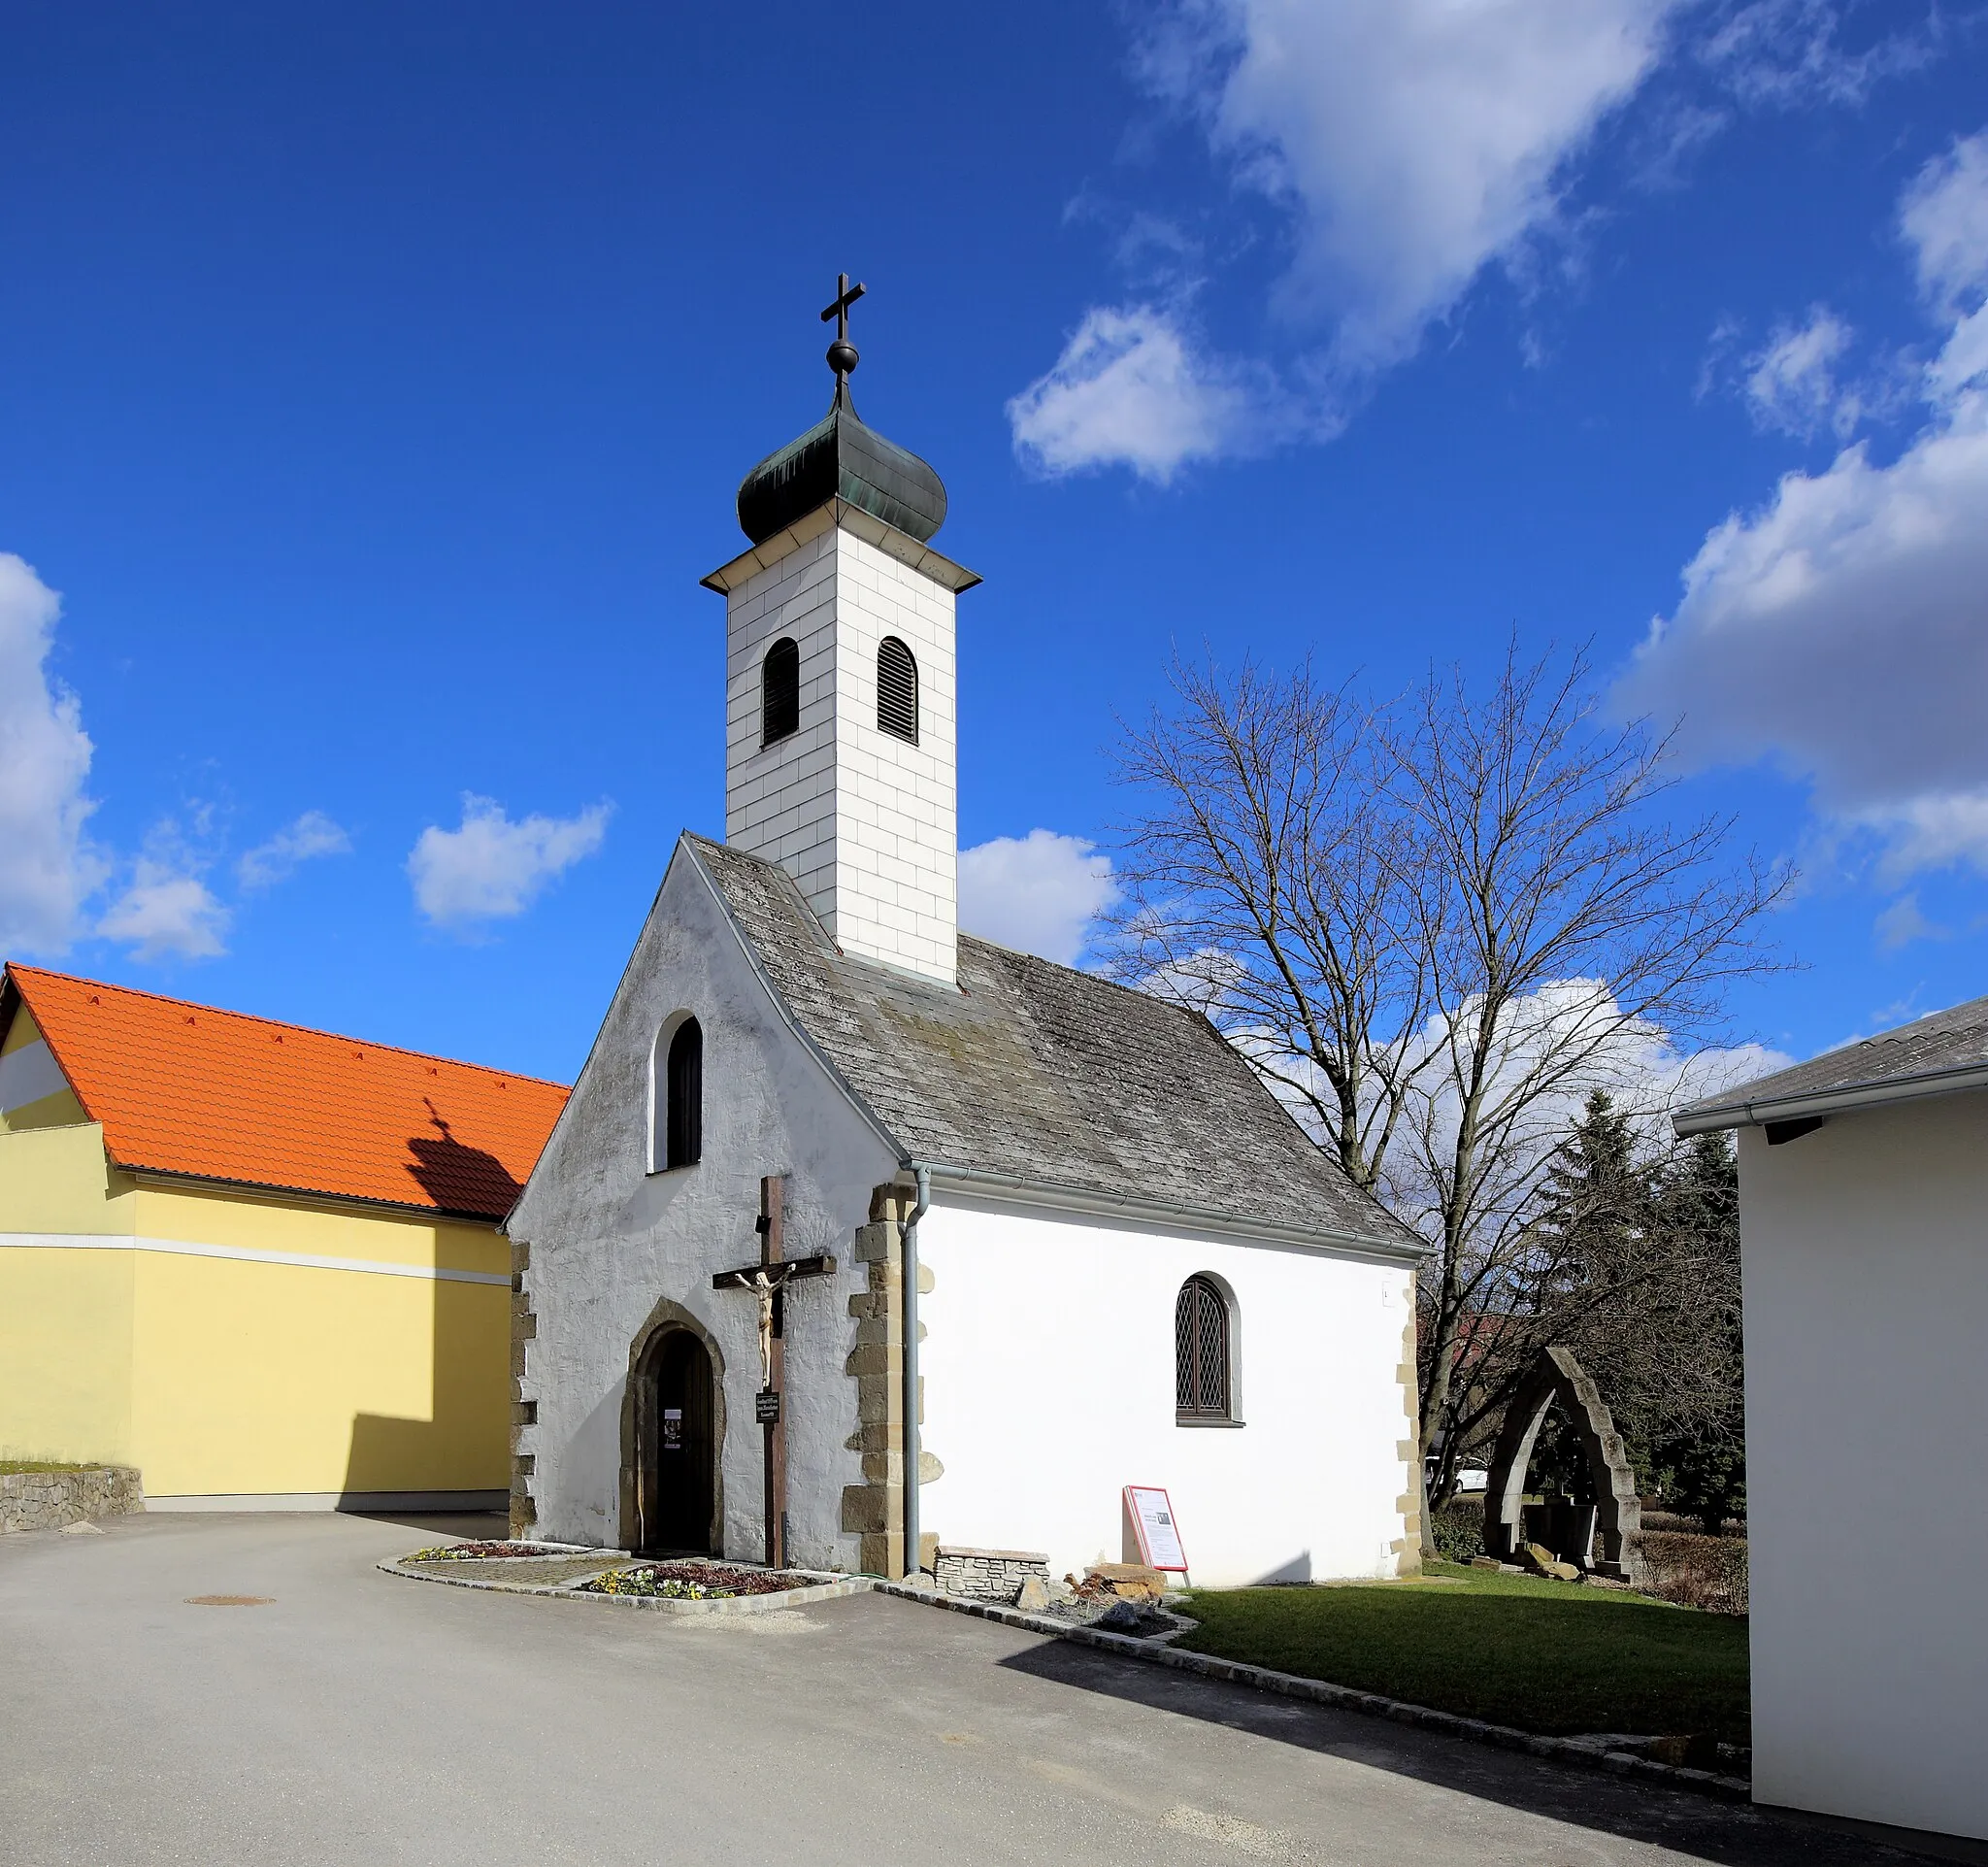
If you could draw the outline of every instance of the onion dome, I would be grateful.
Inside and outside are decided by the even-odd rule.
[[[822,317],[838,317],[839,331],[826,355],[837,379],[834,400],[824,419],[755,466],[738,488],[737,511],[742,528],[754,546],[838,496],[923,544],[944,524],[947,507],[945,490],[937,473],[922,459],[876,432],[857,417],[848,389],[848,377],[860,358],[846,336],[846,310],[864,287],[849,289],[845,275],[842,295]]]

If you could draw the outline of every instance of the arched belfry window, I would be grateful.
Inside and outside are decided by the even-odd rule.
[[[770,745],[798,731],[800,693],[799,651],[794,640],[782,637],[768,649],[762,663],[762,746]]]
[[[1184,1282],[1176,1302],[1176,1412],[1181,1420],[1232,1418],[1231,1339],[1232,1317],[1228,1299],[1212,1279],[1199,1274]]]
[[[878,729],[915,746],[919,738],[919,701],[917,666],[910,649],[899,637],[884,637],[878,651]]]
[[[663,1171],[695,1165],[702,1156],[702,1030],[695,1017],[685,1017],[658,1036],[653,1082],[652,1171]]]

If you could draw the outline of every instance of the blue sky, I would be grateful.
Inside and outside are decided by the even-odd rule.
[[[962,844],[1050,833],[980,859],[967,924],[1061,954],[1077,940],[1103,858],[1128,804],[1109,781],[1113,722],[1153,703],[1173,646],[1408,682],[1429,663],[1588,640],[1622,707],[1683,718],[1688,801],[1737,812],[1743,839],[1805,876],[1775,933],[1805,965],[1736,996],[1734,1031],[1798,1055],[1988,988],[1988,20],[1979,7],[1812,0],[1204,0],[1186,9],[382,6],[269,7],[12,8],[0,150],[0,950],[154,988],[561,1078],[578,1069],[679,827],[721,831],[721,604],[696,582],[740,546],[730,502],[740,475],[826,406],[818,310],[844,268],[870,285],[855,321],[863,415],[939,467],[953,501],[941,546],[987,578],[961,605]]]

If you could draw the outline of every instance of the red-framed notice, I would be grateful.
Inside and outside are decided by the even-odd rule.
[[[1164,1572],[1186,1573],[1188,1566],[1176,1519],[1167,1492],[1164,1488],[1128,1485],[1123,1494],[1143,1560],[1148,1567]]]

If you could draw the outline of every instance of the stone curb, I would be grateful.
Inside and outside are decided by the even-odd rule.
[[[377,1563],[378,1570],[400,1578],[466,1588],[537,1596],[549,1599],[638,1608],[681,1616],[749,1615],[867,1592],[877,1584],[868,1577],[827,1577],[805,1587],[759,1595],[698,1600],[591,1593],[578,1588],[584,1576],[564,1584],[537,1584],[434,1573],[425,1568],[411,1568],[394,1559]]]
[[[1719,1774],[1665,1764],[1625,1750],[1600,1750],[1577,1740],[1539,1735],[1263,1667],[1222,1659],[967,1598],[944,1596],[934,1590],[879,1580],[871,1584],[877,1591],[1040,1634],[1052,1636],[1198,1676],[1379,1717],[1490,1746],[1733,1801],[1752,1802],[1750,1783]]]

